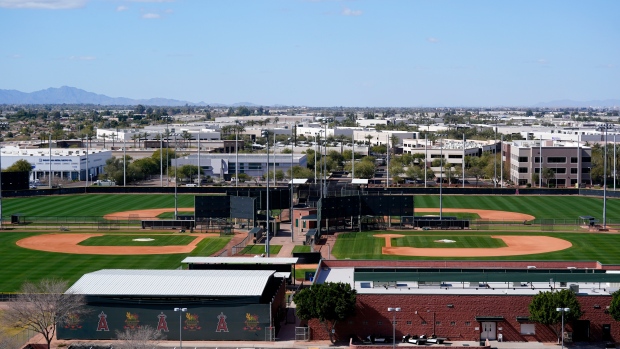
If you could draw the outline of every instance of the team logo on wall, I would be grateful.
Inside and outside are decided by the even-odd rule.
[[[218,322],[216,330],[216,332],[229,332],[228,329],[226,321],[227,316],[222,313],[224,312],[222,312],[216,317],[218,318]]]
[[[106,315],[103,311],[98,315],[99,319],[98,321],[97,330],[95,331],[109,331],[109,329],[107,321],[107,313]]]
[[[80,329],[82,328],[80,316],[77,314],[72,313],[68,315],[67,319],[65,321],[64,328],[66,329],[75,330]]]
[[[259,316],[255,314],[246,313],[246,317],[244,330],[249,331],[257,331],[261,330],[260,326],[259,325]]]
[[[184,322],[185,324],[184,329],[192,331],[196,330],[200,330],[201,328],[199,325],[199,318],[198,314],[192,314],[186,311],[185,316],[186,318]]]
[[[157,332],[158,331],[169,332],[167,322],[166,320],[167,316],[162,312],[157,316],[158,318]]]
[[[140,323],[139,316],[138,314],[134,313],[127,312],[126,315],[125,324],[124,328],[129,329],[136,329],[140,327],[139,324]]]

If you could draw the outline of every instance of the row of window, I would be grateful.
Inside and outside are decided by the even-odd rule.
[[[549,168],[551,171],[557,174],[565,174],[567,169],[565,168]],[[519,167],[518,169],[518,173],[529,173],[529,169],[526,167]],[[573,174],[577,174],[578,172],[578,168],[570,168],[570,173]],[[582,173],[590,173],[590,168],[582,168]],[[538,167],[534,168],[534,173],[540,173],[540,169],[541,168]]]
[[[547,163],[566,163],[568,158],[564,157],[547,157]],[[529,161],[529,157],[525,156],[520,156],[522,157],[518,157],[518,162],[527,162]],[[579,162],[578,157],[570,157],[570,163],[574,164]],[[582,162],[587,163],[591,162],[591,157],[582,157]],[[534,157],[534,162],[536,163],[540,163],[540,157]]]

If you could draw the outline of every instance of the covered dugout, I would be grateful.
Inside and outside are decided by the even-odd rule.
[[[251,340],[262,341],[274,338],[274,326],[279,326],[279,309],[285,306],[285,280],[277,276],[275,270],[100,270],[81,277],[66,293],[86,295],[88,313],[79,317],[70,318],[67,323],[59,324],[57,331],[57,339],[86,339],[99,340],[116,338],[116,332],[147,325],[159,330],[169,340],[179,340],[179,327],[183,327],[182,339],[187,340]],[[176,313],[173,308],[188,308],[184,314]]]

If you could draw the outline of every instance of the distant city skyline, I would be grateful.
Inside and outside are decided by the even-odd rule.
[[[264,1],[130,0],[0,0],[0,31],[4,34],[0,51],[0,89],[33,92],[51,87],[72,86],[99,94],[136,99],[163,98],[200,102],[229,104],[248,102],[260,105],[284,105],[365,107],[468,106],[528,106],[559,100],[582,101],[620,99],[620,25],[616,18],[620,10],[620,2],[612,0],[577,1],[573,0],[525,1],[457,0],[433,1],[411,0],[274,0]]]

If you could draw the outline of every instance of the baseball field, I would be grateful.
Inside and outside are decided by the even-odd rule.
[[[105,268],[141,268],[164,269],[177,268],[186,256],[208,256],[223,248],[231,239],[205,234],[199,237],[177,234],[173,231],[156,233],[149,230],[86,231],[22,230],[9,226],[0,236],[0,292],[15,292],[25,280],[35,281],[45,277],[62,278],[73,282],[85,273]],[[471,230],[463,231],[398,231],[394,237],[377,237],[385,231],[340,234],[332,250],[332,255],[338,258],[367,259],[445,259],[548,260],[596,260],[606,264],[620,264],[620,234],[582,231],[576,225],[565,231],[557,225],[553,231],[534,230],[528,225],[523,225],[524,231]],[[97,217],[101,219],[104,215],[134,210],[174,208],[173,195],[137,195],[80,195],[2,199],[2,208],[6,223],[10,215],[19,213],[24,216],[53,217]],[[590,215],[602,220],[602,202],[600,198],[566,196],[443,196],[443,207],[494,210],[524,213],[535,217],[535,221],[546,219],[577,221],[579,216]],[[156,254],[102,254],[47,252],[19,246],[27,238],[38,236],[55,239],[59,236],[86,233],[98,234],[80,240],[77,244],[85,248],[126,248],[128,252],[133,248],[187,248],[187,252]],[[466,249],[492,250],[505,248],[517,241],[514,236],[550,238],[566,241],[563,248],[549,252],[506,256],[486,256],[482,253],[469,257],[449,257],[457,250]],[[441,250],[441,256],[416,256],[387,253],[386,247],[395,249],[407,248]],[[620,222],[620,200],[607,200],[607,221],[615,223]],[[439,208],[439,196],[415,196],[416,208]],[[178,195],[178,207],[193,207],[194,195]]]

